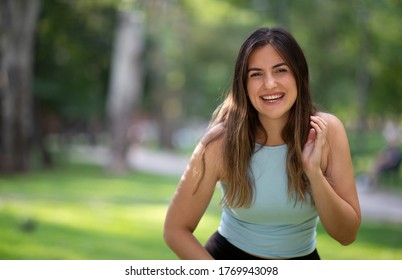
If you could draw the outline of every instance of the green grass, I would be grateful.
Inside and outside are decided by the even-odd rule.
[[[0,177],[0,259],[57,259],[61,260],[98,259],[138,259],[151,260],[176,259],[175,255],[165,245],[162,238],[162,226],[168,205],[179,178],[136,173],[116,177],[106,174],[101,167],[75,164],[63,166],[54,170],[34,172],[24,175]],[[350,246],[343,247],[329,237],[320,226],[318,230],[318,249],[323,259],[402,259],[402,224],[378,223],[365,221],[362,225],[358,240]],[[211,205],[196,231],[197,236],[203,243],[218,226],[220,213],[219,202],[219,192],[216,193]],[[34,223],[33,230],[24,230],[30,221]]]

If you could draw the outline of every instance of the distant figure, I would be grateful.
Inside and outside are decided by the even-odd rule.
[[[400,137],[401,132],[398,126],[395,122],[391,121],[387,121],[382,132],[384,138],[388,145],[398,145],[398,144]]]
[[[400,165],[402,160],[402,153],[399,147],[399,142],[400,132],[398,126],[393,122],[389,121],[385,126],[383,131],[383,135],[386,141],[386,147],[383,151],[379,153],[374,163],[373,168],[371,172],[371,185],[374,186],[378,184],[378,180],[379,176],[385,173],[390,172],[399,172]]]

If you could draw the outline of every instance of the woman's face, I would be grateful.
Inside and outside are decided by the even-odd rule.
[[[261,123],[272,121],[281,121],[285,124],[288,119],[290,110],[295,102],[297,95],[297,87],[293,72],[284,60],[274,48],[270,44],[254,50],[249,57],[247,79],[247,88],[248,96],[253,106],[258,112]]]

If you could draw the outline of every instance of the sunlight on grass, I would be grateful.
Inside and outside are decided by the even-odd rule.
[[[162,227],[168,203],[178,178],[164,177],[160,178],[145,174],[131,174],[121,177],[115,177],[104,174],[101,169],[83,165],[81,168],[62,169],[46,173],[37,173],[0,179],[0,222],[3,226],[0,230],[1,243],[0,248],[0,259],[170,259],[175,257],[162,241]],[[24,224],[28,221],[34,221],[33,229],[25,229]],[[58,178],[59,183],[55,184],[54,178]]]
[[[164,254],[150,252],[151,246],[147,246],[152,243],[160,247],[165,246],[162,239],[162,227],[167,205],[117,205],[105,204],[94,207],[83,204],[39,203],[32,204],[28,212],[23,204],[15,201],[10,205],[1,207],[1,214],[0,223],[10,225],[7,230],[0,230],[1,236],[7,237],[9,242],[0,246],[0,255],[12,255],[14,251],[21,252],[13,258],[54,259],[119,259],[123,258],[134,259],[148,259],[150,255],[154,258],[166,256],[170,258],[174,257],[167,249]],[[24,232],[22,225],[29,218],[36,222],[35,229]],[[4,220],[5,212],[10,219]],[[18,240],[19,246],[15,245]]]
[[[164,219],[169,202],[175,190],[178,178],[135,173],[119,177],[108,176],[98,167],[74,165],[46,172],[38,172],[21,176],[13,176],[0,178],[0,259],[134,259],[176,259],[176,257],[165,244],[162,236]],[[325,233],[321,226],[318,230],[318,249],[322,259],[402,259],[402,227],[398,224],[367,223],[362,225],[358,240],[350,246],[344,247],[336,242]],[[209,237],[218,228],[221,210],[219,206],[220,192],[216,191],[210,206],[200,222],[195,234],[203,244]]]
[[[400,224],[376,222],[372,221],[369,221],[362,224],[356,241],[348,246],[342,246],[334,240],[326,233],[320,224],[318,228],[317,247],[322,259],[338,259],[351,260],[355,259],[360,260],[398,260],[402,259],[402,228]]]

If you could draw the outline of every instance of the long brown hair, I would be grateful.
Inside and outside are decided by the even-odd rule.
[[[282,137],[288,146],[287,163],[288,191],[290,196],[295,194],[296,201],[300,199],[306,202],[306,193],[309,192],[308,181],[303,171],[301,157],[303,145],[307,141],[308,133],[310,128],[309,124],[310,116],[315,114],[316,110],[312,102],[309,85],[309,75],[308,66],[302,50],[293,36],[287,31],[282,28],[259,28],[246,39],[239,51],[235,66],[232,87],[223,103],[215,112],[211,122],[210,127],[218,125],[222,127],[220,133],[214,137],[206,140],[205,147],[217,138],[222,136],[223,158],[223,163],[225,175],[225,194],[221,202],[226,206],[234,208],[241,207],[249,207],[253,201],[254,193],[254,184],[249,168],[251,158],[255,150],[256,135],[263,135],[266,141],[268,136],[260,123],[257,112],[250,102],[247,92],[247,72],[249,57],[254,50],[269,44],[279,53],[291,69],[296,81],[298,93],[295,103],[291,108],[288,122],[282,132]]]

